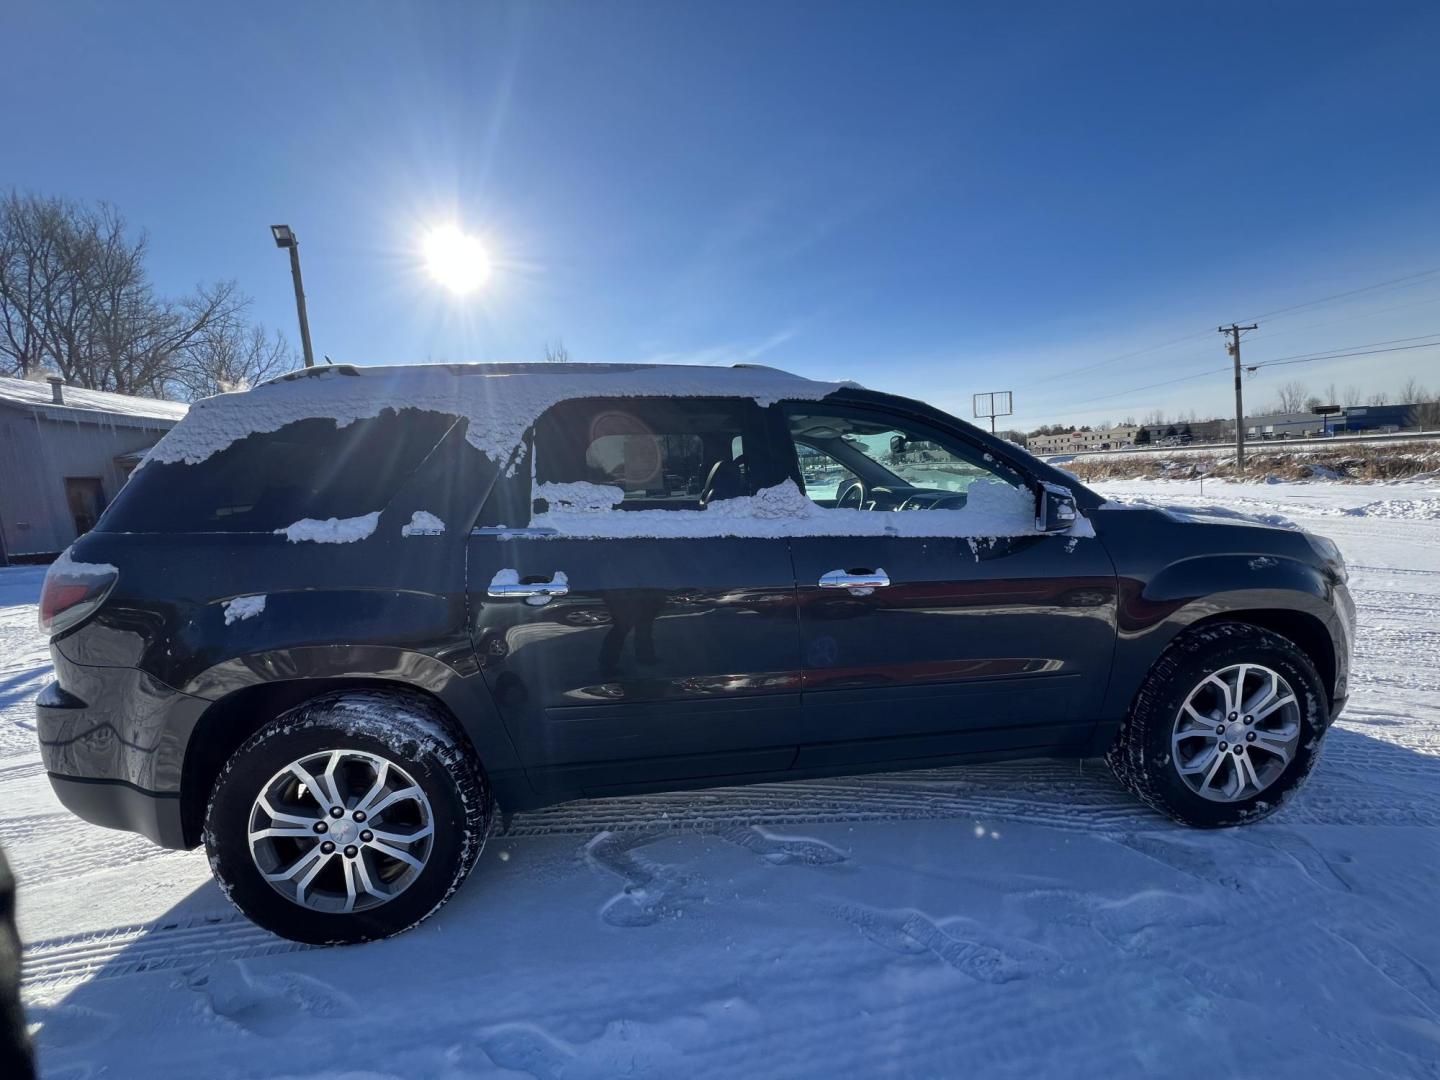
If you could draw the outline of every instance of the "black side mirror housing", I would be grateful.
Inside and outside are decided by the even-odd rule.
[[[1065,531],[1075,524],[1079,517],[1078,507],[1073,493],[1063,486],[1049,482],[1040,482],[1037,498],[1036,530],[1043,533],[1049,533]]]

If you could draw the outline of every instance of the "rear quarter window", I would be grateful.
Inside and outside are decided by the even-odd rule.
[[[357,517],[383,508],[401,484],[419,466],[457,420],[451,415],[405,408],[338,427],[333,419],[317,418],[294,422],[274,432],[250,435],[196,464],[148,462],[134,474],[100,520],[98,530],[113,532],[273,532],[304,518]]]

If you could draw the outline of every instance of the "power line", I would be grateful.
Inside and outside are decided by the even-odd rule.
[[[1417,349],[1440,347],[1440,340],[1411,345],[1399,346],[1391,348],[1338,353],[1325,355],[1299,357],[1286,360],[1275,360],[1247,366],[1247,370],[1252,372],[1263,368],[1321,361],[1333,359],[1364,357]]]
[[[1368,292],[1374,291],[1440,274],[1440,267],[1439,267],[1335,294],[1315,300],[1293,305],[1251,317],[1253,322],[1267,320],[1271,321],[1286,314]]]
[[[1267,367],[1319,361],[1330,359],[1365,357],[1393,352],[1440,346],[1440,341],[1433,341],[1381,349],[1368,349],[1362,346],[1351,346],[1361,351],[1286,357],[1250,364],[1242,365],[1246,371],[1254,371]],[[1132,387],[1116,392],[1070,402],[1071,406],[1088,404],[1110,400],[1133,393],[1189,381],[1232,369],[1231,364],[1216,368],[1212,368],[1157,382]],[[1422,337],[1440,337],[1440,334],[1435,334]],[[1393,339],[1397,341],[1407,341],[1415,339]]]
[[[1421,281],[1440,274],[1440,266],[1285,307],[1252,317],[1251,322],[1257,323],[1263,319],[1274,320],[1295,312],[1363,294]],[[1156,352],[1193,340],[1204,338],[1211,332],[1207,329],[1182,336],[1157,345],[1132,351],[1079,367],[1042,376],[1025,385],[1027,389],[1050,381],[1082,375],[1110,365]]]
[[[1163,381],[1130,388],[1114,393],[1071,402],[1070,405],[1081,405],[1108,400],[1144,390],[1151,389],[1191,380],[1224,371],[1230,370],[1230,364],[1223,367],[1210,369]]]

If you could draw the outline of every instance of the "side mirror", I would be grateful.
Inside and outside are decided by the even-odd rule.
[[[899,434],[891,435],[889,442],[890,451],[897,454],[905,452],[909,441],[906,436]]]
[[[1037,500],[1036,530],[1045,533],[1064,531],[1075,524],[1079,517],[1076,501],[1071,491],[1060,485],[1049,482],[1041,482]]]

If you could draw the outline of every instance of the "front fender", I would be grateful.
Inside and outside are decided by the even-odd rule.
[[[1281,555],[1226,553],[1194,556],[1168,564],[1148,579],[1120,576],[1119,587],[1118,636],[1114,670],[1105,705],[1105,716],[1123,717],[1147,672],[1177,635],[1197,623],[1230,615],[1267,625],[1304,620],[1312,622],[1329,641],[1335,696],[1344,697],[1350,648],[1350,627],[1341,614],[1343,586],[1322,570],[1299,559]],[[1324,658],[1316,658],[1317,666],[1325,667]]]

